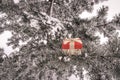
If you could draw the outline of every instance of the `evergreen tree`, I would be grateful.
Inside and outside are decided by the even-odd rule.
[[[13,1],[8,2],[7,0],[1,0],[0,7],[1,14],[6,12],[6,15],[1,18],[0,21],[0,33],[5,32],[3,31],[7,30],[11,31],[13,35],[9,40],[9,41],[8,45],[12,45],[13,49],[19,48],[19,51],[16,51],[12,53],[8,56],[2,58],[3,54],[0,53],[0,75],[0,79],[3,80],[68,80],[68,77],[72,75],[73,74],[80,77],[80,80],[84,80],[85,75],[84,74],[84,70],[88,71],[87,76],[89,76],[89,80],[110,80],[114,79],[118,80],[120,79],[119,74],[120,76],[120,64],[120,39],[115,32],[119,28],[120,24],[120,15],[116,15],[112,21],[108,22],[106,19],[107,11],[108,11],[108,7],[104,6],[99,9],[98,12],[97,16],[94,17],[90,19],[82,19],[78,17],[81,13],[85,10],[92,12],[94,3],[95,4],[99,4],[98,3],[106,0],[22,0],[17,4],[13,3]],[[80,37],[83,42],[83,46],[82,55],[76,56],[70,56],[64,55],[61,49],[62,40],[69,37],[71,35],[72,38]],[[99,38],[95,36],[94,36],[97,31],[101,33],[102,33],[109,38],[109,40],[107,44],[101,45],[99,43]],[[65,58],[71,60],[66,62]],[[58,58],[62,57],[62,59]],[[21,44],[19,43],[22,42]]]

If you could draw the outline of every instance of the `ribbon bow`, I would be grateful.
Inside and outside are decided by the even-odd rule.
[[[62,42],[65,44],[67,44],[69,42],[77,42],[82,43],[80,39],[81,38],[69,38],[71,39],[66,39]]]

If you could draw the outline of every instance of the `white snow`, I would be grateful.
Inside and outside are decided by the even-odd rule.
[[[73,70],[75,70],[75,73],[71,75],[68,79],[69,80],[80,80],[79,74],[78,76],[77,73],[79,71],[76,70],[77,66],[73,66]],[[89,77],[88,72],[84,67],[82,68],[83,74],[83,80],[90,80],[90,75]]]
[[[15,4],[18,4],[20,1],[21,0],[13,0]]]
[[[116,30],[117,34],[118,32],[118,37],[120,37],[120,30]]]
[[[29,40],[24,42],[20,40],[19,43],[20,46],[27,44],[27,43]]]
[[[8,55],[12,52],[13,52],[13,50],[11,46],[7,46],[7,44],[5,44],[9,41],[8,40],[12,35],[13,34],[9,31],[4,31],[0,36],[0,48],[4,48],[4,52]]]
[[[75,70],[74,74],[72,74],[69,78],[68,76],[68,80],[80,80],[79,74],[78,76],[77,73],[79,71],[76,70],[77,66],[75,64],[73,67],[74,72]]]
[[[85,68],[81,68],[83,69],[83,80],[90,80],[90,75],[89,77],[88,72]]]
[[[68,34],[68,37],[71,38],[72,36],[72,34]]]
[[[0,12],[0,18],[6,18],[8,15],[6,13]]]
[[[64,61],[66,62],[69,62],[70,60],[70,58],[68,57],[64,57]]]
[[[73,74],[67,79],[70,80],[81,80],[78,78],[80,77]]]
[[[18,16],[16,16],[17,21],[16,19],[17,23],[18,23],[22,21],[22,17]]]
[[[105,37],[104,34],[97,31],[95,34],[96,37],[97,35],[100,39],[100,43],[101,45],[107,43],[108,39],[108,37]]]
[[[58,59],[61,60],[62,58],[62,56],[59,56]]]
[[[107,19],[108,21],[112,20],[115,15],[119,13],[120,13],[120,3],[119,5],[120,1],[120,0],[114,1],[116,0],[107,0],[109,1],[105,1],[101,3],[97,4],[94,5],[94,9],[92,13],[86,11],[86,10],[83,12],[81,12],[83,13],[78,16],[81,18],[88,18],[89,19],[97,15],[97,10],[99,10],[101,6],[102,8],[103,4],[104,6],[108,6],[109,10],[108,9]]]
[[[47,43],[47,40],[42,40],[39,42],[43,42],[46,46]]]
[[[8,20],[6,20],[6,24],[8,24],[8,25],[12,23]]]
[[[88,53],[85,53],[85,57],[88,57]]]
[[[41,27],[38,25],[38,20],[32,19],[30,21],[30,26],[36,28],[37,30]]]

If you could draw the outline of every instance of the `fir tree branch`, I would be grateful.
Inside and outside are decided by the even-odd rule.
[[[111,22],[107,22],[109,23],[105,23],[100,25],[97,25],[94,27],[98,27],[107,25],[113,23]]]

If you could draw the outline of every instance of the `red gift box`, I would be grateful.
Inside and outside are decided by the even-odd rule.
[[[65,54],[72,55],[77,55],[81,54],[81,50],[83,45],[82,44],[82,40],[81,42],[80,38],[69,38],[71,39],[67,39],[63,40],[62,47],[62,49]]]

